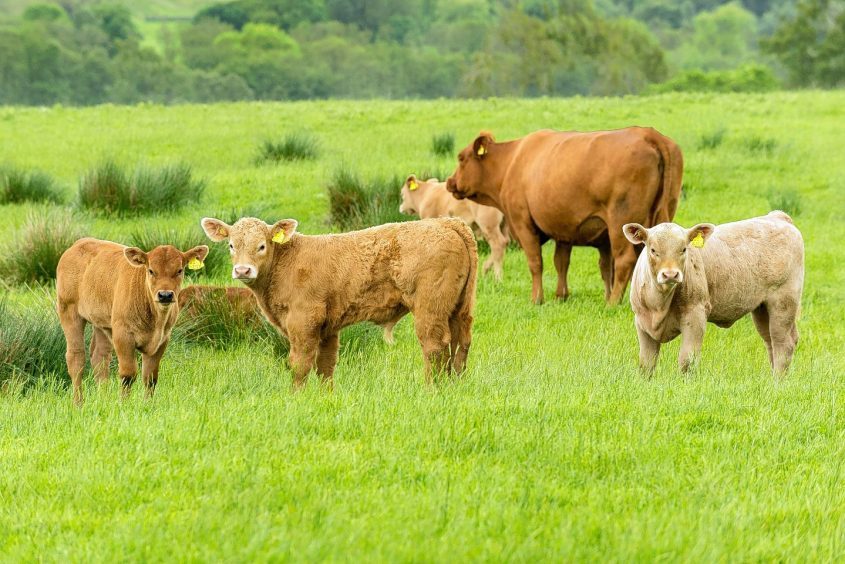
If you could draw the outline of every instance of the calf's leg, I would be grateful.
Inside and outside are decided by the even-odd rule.
[[[773,367],[774,363],[772,341],[770,331],[768,311],[764,303],[759,306],[759,307],[752,311],[752,318],[758,332],[765,344],[768,354],[770,365]]]
[[[472,316],[460,310],[449,319],[449,327],[451,335],[450,355],[451,361],[451,367],[456,375],[460,375],[465,368],[469,350],[471,345],[472,335]]]
[[[425,363],[425,373],[426,381],[431,385],[435,375],[440,374],[450,369],[451,360],[449,348],[451,344],[451,337],[447,321],[435,316],[415,312],[415,330],[423,352]]]
[[[557,241],[554,256],[554,261],[558,276],[556,295],[558,299],[566,300],[570,294],[568,288],[568,271],[571,257],[572,245],[564,242]]]
[[[111,360],[112,356],[112,346],[108,336],[103,330],[94,328],[91,345],[91,363],[97,383],[103,383],[108,380]]]
[[[508,240],[502,232],[498,224],[494,225],[478,224],[484,238],[490,246],[491,250],[491,255],[485,263],[483,270],[485,274],[492,268],[494,272],[494,276],[497,281],[501,281],[503,274],[503,262]]]
[[[791,295],[784,295],[765,302],[769,313],[769,328],[771,337],[773,353],[772,358],[772,368],[775,375],[782,375],[789,369],[797,343],[798,337],[796,324],[798,309],[798,301]]]
[[[317,372],[330,389],[333,387],[333,373],[335,369],[338,357],[339,339],[337,333],[323,337],[320,341],[319,348],[317,355]]]
[[[311,371],[313,367],[320,340],[319,332],[311,328],[290,330],[291,326],[297,327],[296,323],[288,322],[288,329],[290,344],[291,345],[289,359],[290,367],[293,373],[293,385],[294,389],[302,388],[305,384],[308,375]]]
[[[642,330],[637,326],[637,331],[640,350],[639,355],[639,363],[641,372],[648,377],[653,373],[658,357],[660,349],[660,343],[652,338],[648,333]]]
[[[682,372],[686,373],[694,362],[698,357],[701,349],[705,332],[707,319],[706,313],[702,307],[695,307],[684,313],[681,319],[681,333],[682,341],[678,359],[679,368]]]
[[[169,340],[164,342],[154,354],[150,355],[142,354],[142,377],[146,390],[146,397],[150,399],[153,395],[157,384],[159,373],[160,362],[169,343]]]
[[[123,398],[127,398],[136,378],[137,368],[136,347],[134,337],[129,333],[123,329],[115,328],[113,332],[113,343],[118,362],[118,370],[122,386],[122,390],[121,394]]]
[[[73,384],[73,400],[77,405],[81,405],[83,401],[82,384],[82,376],[85,365],[85,354],[84,331],[86,321],[80,316],[74,305],[64,305],[60,303],[58,310],[60,321],[66,340],[66,361],[68,372]]]

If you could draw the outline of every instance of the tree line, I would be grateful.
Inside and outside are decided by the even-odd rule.
[[[411,98],[521,96],[620,95],[667,90],[768,90],[780,87],[840,87],[845,80],[845,0],[679,0],[235,0],[211,5],[199,11],[188,23],[162,25],[153,38],[142,36],[129,9],[119,4],[67,0],[62,4],[48,3],[29,5],[20,16],[0,19],[0,103],[38,105],[155,102],[168,103],[237,100],[290,100],[316,98]]]

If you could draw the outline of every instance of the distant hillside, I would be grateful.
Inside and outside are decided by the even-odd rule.
[[[200,8],[213,4],[218,3],[222,0],[114,0],[109,2],[123,5],[129,8],[136,16],[144,18],[149,16],[180,17],[191,18]],[[6,15],[19,16],[28,5],[47,3],[43,0],[0,0],[0,14]],[[92,4],[94,3],[77,0],[65,0],[56,3],[62,5],[69,5]]]

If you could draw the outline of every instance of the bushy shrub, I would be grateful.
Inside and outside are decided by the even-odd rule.
[[[682,72],[666,82],[652,85],[647,89],[647,93],[678,92],[765,92],[777,90],[781,85],[770,68],[760,65],[746,65],[736,69],[725,71],[709,71],[693,70]]]
[[[401,199],[400,189],[406,178],[395,175],[387,177],[378,177],[365,181],[348,168],[340,167],[333,175],[327,187],[329,198],[331,223],[344,230],[358,229],[380,224],[401,221],[409,219],[398,212]]]
[[[65,339],[52,303],[45,298],[29,308],[18,311],[13,310],[6,301],[0,301],[0,347],[0,391],[8,391],[13,388],[25,388],[41,380],[66,385],[69,381],[66,375],[65,352]]]
[[[771,210],[781,210],[793,217],[797,217],[802,212],[801,198],[800,194],[794,190],[787,189],[785,190],[771,190],[768,196],[768,202]]]
[[[0,170],[0,204],[10,204],[24,202],[44,202],[61,203],[62,195],[53,178],[49,175],[41,171],[27,171],[12,167],[5,167]]]
[[[432,150],[435,155],[442,156],[450,156],[454,153],[455,143],[455,137],[453,133],[449,132],[434,135],[432,139]]]
[[[107,213],[115,213],[120,215],[149,213],[178,210],[187,204],[199,201],[205,189],[205,180],[194,179],[191,166],[184,163],[177,163],[158,168],[140,166],[131,174],[112,160],[107,160],[94,168],[82,177],[79,184],[79,202],[81,207]]]
[[[312,160],[317,158],[319,153],[319,143],[315,136],[304,132],[294,132],[286,134],[282,139],[277,141],[269,140],[265,140],[259,148],[259,152],[256,158],[256,163],[289,161],[308,160]]]
[[[5,249],[0,260],[0,271],[4,280],[19,283],[44,283],[55,279],[57,264],[62,254],[78,239],[86,235],[86,229],[77,216],[67,209],[57,208],[48,208],[31,212],[23,225],[11,242]]]

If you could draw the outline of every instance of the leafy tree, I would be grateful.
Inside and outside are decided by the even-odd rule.
[[[732,2],[718,7],[714,10],[702,12],[693,18],[693,34],[671,55],[675,62],[681,69],[696,69],[709,70],[734,68],[739,65],[750,62],[756,59],[757,22],[755,16],[737,3]]]

